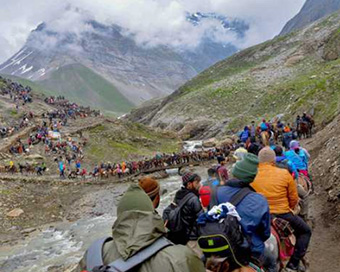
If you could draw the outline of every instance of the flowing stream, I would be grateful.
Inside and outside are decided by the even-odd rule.
[[[87,247],[95,240],[104,236],[110,236],[112,225],[116,218],[114,213],[110,207],[110,211],[99,217],[83,218],[75,222],[65,222],[54,224],[54,227],[47,227],[40,232],[34,234],[14,246],[6,246],[0,247],[0,271],[5,272],[35,272],[52,271],[64,271],[63,268],[77,263],[84,253]],[[175,193],[181,187],[181,177],[177,175],[177,170],[169,170],[169,177],[160,181],[162,194],[161,201],[158,211],[161,213],[164,208],[172,201]],[[201,175],[204,180],[206,169],[202,167],[197,167],[194,171]]]

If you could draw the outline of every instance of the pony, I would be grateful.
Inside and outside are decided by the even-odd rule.
[[[269,143],[270,135],[268,131],[263,131],[260,133],[260,137],[263,145],[265,146],[269,146]]]
[[[300,122],[298,125],[297,130],[299,139],[303,138],[302,137],[306,138],[311,137],[311,128],[308,122]]]

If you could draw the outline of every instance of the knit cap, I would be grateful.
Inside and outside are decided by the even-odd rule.
[[[139,180],[139,185],[151,199],[152,199],[159,194],[160,188],[160,186],[157,180],[156,180],[151,177],[147,176],[142,178]]]
[[[260,163],[271,162],[275,162],[276,156],[275,152],[269,147],[264,147],[259,153],[258,158]]]
[[[247,182],[251,183],[254,179],[257,173],[257,169],[259,161],[257,156],[253,154],[249,153],[248,153],[244,156],[243,160],[237,162],[232,170],[232,174],[234,177],[239,179],[245,182]]]
[[[188,172],[182,176],[182,181],[184,186],[189,182],[193,182],[198,175],[194,173],[190,172]]]
[[[296,149],[300,147],[300,145],[298,141],[294,140],[292,142],[291,140],[289,147],[290,145],[290,149]]]

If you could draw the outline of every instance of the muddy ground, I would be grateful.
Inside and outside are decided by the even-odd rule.
[[[19,239],[23,239],[32,232],[40,230],[47,225],[63,221],[74,221],[80,218],[99,216],[110,211],[110,207],[115,206],[117,200],[123,193],[127,185],[126,183],[90,184],[81,184],[72,185],[44,183],[23,183],[20,181],[6,181],[2,180],[0,183],[0,245],[13,244]],[[17,217],[11,217],[6,215],[15,208],[23,209],[23,213]],[[101,201],[97,201],[99,197]]]

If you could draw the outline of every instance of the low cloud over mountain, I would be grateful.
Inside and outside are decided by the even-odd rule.
[[[202,0],[198,1],[184,0],[126,0],[122,1],[116,0],[103,0],[99,1],[83,0],[75,0],[59,1],[47,0],[43,1],[37,0],[18,0],[16,1],[7,1],[4,8],[0,9],[1,22],[0,47],[1,51],[0,62],[5,60],[16,52],[22,47],[31,31],[42,22],[48,23],[50,29],[59,33],[72,31],[76,33],[82,32],[87,26],[84,22],[94,20],[105,25],[115,24],[124,28],[126,35],[132,36],[137,43],[147,46],[165,45],[169,46],[195,48],[206,35],[207,31],[214,29],[214,38],[225,43],[232,43],[236,46],[242,48],[270,38],[277,34],[286,22],[298,12],[304,1],[300,0],[287,0],[283,3],[279,0],[261,0],[257,1],[247,0]],[[210,13],[216,13],[239,19],[249,24],[249,29],[242,39],[237,39],[233,33],[226,34],[224,29],[219,28],[219,22],[207,20],[198,27],[187,23],[187,13],[194,14],[195,12]]]

